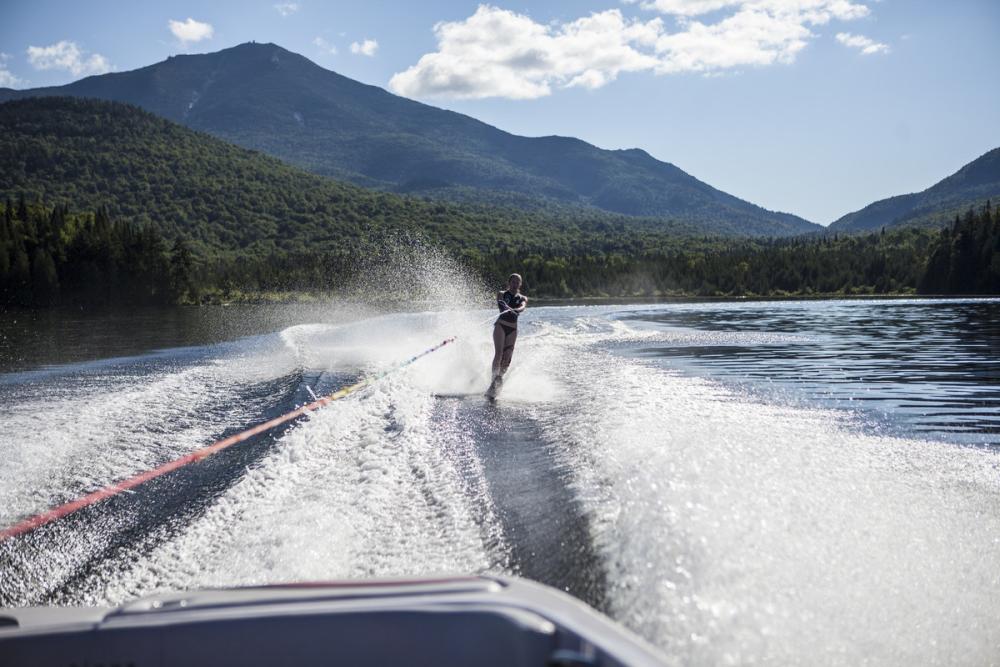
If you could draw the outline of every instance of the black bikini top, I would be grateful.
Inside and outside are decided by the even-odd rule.
[[[501,313],[499,320],[516,324],[520,313],[509,310],[507,308],[519,308],[525,301],[525,297],[520,294],[514,294],[508,290],[503,292],[497,303]]]

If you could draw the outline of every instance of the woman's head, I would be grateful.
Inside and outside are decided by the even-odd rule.
[[[519,290],[523,282],[522,277],[516,273],[512,273],[508,279],[508,287],[510,290],[515,292]]]

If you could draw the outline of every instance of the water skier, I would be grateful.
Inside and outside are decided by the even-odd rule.
[[[519,315],[526,309],[527,298],[519,292],[523,281],[519,274],[515,273],[510,275],[506,291],[498,292],[497,303],[501,313],[494,326],[493,337],[495,352],[492,364],[492,381],[487,393],[490,398],[495,397],[502,385],[504,376],[510,365],[517,336],[517,324]]]

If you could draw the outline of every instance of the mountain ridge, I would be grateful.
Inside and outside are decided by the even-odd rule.
[[[843,216],[829,225],[827,229],[832,232],[872,231],[884,227],[912,225],[938,226],[949,223],[956,213],[964,213],[969,207],[977,207],[989,199],[1000,200],[1000,148],[995,148],[985,153],[923,191],[893,196],[873,202],[863,208]]]
[[[484,200],[524,197],[549,199],[573,206],[695,223],[709,233],[741,233],[747,235],[789,235],[820,230],[819,226],[791,214],[770,211],[710,186],[668,162],[659,161],[641,149],[604,150],[571,136],[524,137],[508,133],[468,116],[400,97],[378,87],[354,81],[274,44],[247,43],[209,54],[180,55],[134,70],[88,77],[64,86],[0,92],[0,100],[53,95],[92,97],[134,104],[163,117],[246,147],[268,153],[312,172],[379,189],[448,198],[481,195]]]
[[[555,210],[532,212],[522,209],[432,201],[368,189],[306,172],[266,154],[246,149],[124,103],[67,97],[37,97],[0,103],[0,196],[81,212],[103,208],[113,218],[142,226],[153,225],[164,238],[190,240],[204,258],[230,254],[264,255],[312,250],[335,253],[357,253],[375,238],[388,234],[421,237],[458,253],[476,254],[505,248],[528,254],[539,249],[568,253],[641,251],[646,243],[659,244],[667,238],[690,237],[698,231],[681,225],[594,210],[591,215],[571,215]]]

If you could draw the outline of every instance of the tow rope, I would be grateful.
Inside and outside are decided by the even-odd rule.
[[[372,384],[392,373],[396,372],[455,341],[454,336],[380,373],[367,377],[356,383],[340,389],[278,417],[221,440],[157,467],[26,519],[0,531],[0,542],[15,537],[62,518],[70,514],[165,474],[205,458],[254,436],[268,431],[280,425],[316,410]]]

